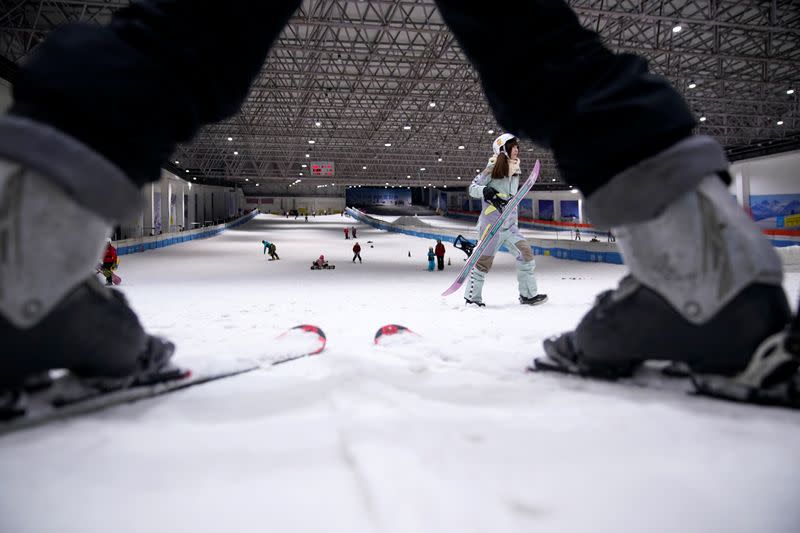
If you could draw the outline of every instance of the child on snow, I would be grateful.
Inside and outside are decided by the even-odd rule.
[[[101,271],[105,278],[107,287],[113,285],[113,271],[118,267],[119,259],[116,250],[109,239],[107,242],[107,246],[104,253]]]
[[[436,257],[434,252],[433,247],[429,247],[429,250],[427,255],[428,259],[428,271],[434,271],[435,267],[435,261]]]

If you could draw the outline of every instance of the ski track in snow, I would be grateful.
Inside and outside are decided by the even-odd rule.
[[[485,286],[486,309],[465,308],[460,291],[444,299],[440,295],[460,269],[465,254],[447,245],[452,264],[442,272],[426,272],[426,251],[434,242],[357,225],[364,264],[351,264],[353,240],[344,240],[342,228],[355,222],[337,215],[312,217],[309,222],[263,215],[244,226],[212,238],[121,258],[121,286],[148,330],[168,337],[177,343],[176,361],[189,366],[223,366],[232,359],[263,360],[276,336],[297,323],[317,324],[328,334],[325,353],[202,386],[0,438],[0,533],[211,532],[552,532],[743,532],[797,533],[800,524],[796,495],[800,485],[800,415],[792,411],[738,405],[684,395],[685,383],[665,382],[649,388],[522,372],[547,336],[573,328],[600,291],[615,287],[625,267],[536,257],[539,287],[551,300],[533,309],[518,305],[514,264],[510,254],[499,254]],[[373,333],[386,323],[405,324],[422,337],[374,346]],[[800,286],[800,268],[790,265],[785,285],[794,307]],[[337,269],[311,272],[310,262],[322,252]],[[276,241],[280,261],[266,261],[260,240]]]

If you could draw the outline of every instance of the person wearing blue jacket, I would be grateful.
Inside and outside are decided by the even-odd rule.
[[[427,255],[428,261],[428,271],[434,271],[435,267],[435,258],[436,258],[433,247],[429,247],[429,250]]]
[[[268,252],[270,256],[270,260],[280,259],[276,252],[276,245],[273,243],[262,239],[262,243],[264,247],[262,255]]]
[[[484,170],[476,176],[469,188],[470,197],[482,199],[482,208],[478,223],[478,235],[481,240],[490,226],[497,222],[508,200],[518,191],[520,172],[519,143],[516,137],[506,132],[493,141],[493,154]],[[486,249],[478,260],[467,280],[464,297],[467,304],[483,307],[482,290],[486,275],[490,270],[496,253],[503,245],[515,255],[520,304],[535,305],[543,303],[547,300],[547,295],[539,293],[534,273],[535,263],[531,246],[520,232],[517,219],[518,215],[516,209],[506,220],[497,236],[493,245]]]

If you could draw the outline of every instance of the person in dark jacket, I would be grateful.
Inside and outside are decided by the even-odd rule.
[[[361,248],[358,242],[357,241],[353,247],[354,256],[352,262],[354,263],[356,259],[357,257],[358,259],[360,264],[362,261],[360,254]]]
[[[438,240],[434,250],[437,261],[438,270],[444,270],[444,265],[445,247],[441,241],[442,240]]]
[[[344,232],[345,239],[349,239],[349,230],[346,226],[343,230]]]

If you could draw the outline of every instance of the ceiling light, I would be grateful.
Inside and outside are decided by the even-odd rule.
[[[234,151],[233,154],[235,155],[239,155],[239,152],[238,151]]]
[[[438,158],[438,162],[442,162],[443,159],[440,157]]]
[[[699,118],[700,123],[701,122],[704,122],[708,119],[704,116],[703,116]]]
[[[429,107],[433,108],[436,107],[436,103],[434,102],[430,102],[429,105]]]
[[[576,193],[577,195],[578,191],[577,189],[573,189],[569,191],[572,193]]]
[[[180,161],[176,160],[174,163],[177,165],[180,164]]]
[[[555,182],[557,180],[554,178],[553,177],[552,182]]]
[[[256,183],[257,188],[259,185],[260,187],[260,183]]]
[[[245,178],[245,181],[248,182],[249,182],[249,178]]]
[[[308,143],[311,144],[315,144],[315,140],[308,140]]]
[[[305,154],[305,158],[309,158],[310,156],[310,154]]]
[[[227,141],[231,142],[233,139],[232,137],[227,137]]]
[[[301,176],[304,174],[301,172],[298,174]]]
[[[427,168],[424,167],[420,168],[420,171],[425,171],[426,169]]]
[[[302,164],[301,167],[303,168],[307,168],[307,164]]]
[[[302,180],[298,179],[297,181],[296,179],[296,183],[300,183]]]
[[[447,188],[447,186],[445,183],[444,188]]]
[[[489,129],[487,132],[487,133],[492,134],[494,133],[494,130],[493,129]]]
[[[189,173],[189,169],[186,169],[185,172],[188,173]]]
[[[365,170],[368,168],[366,166],[362,166],[362,169]]]
[[[462,179],[461,176],[458,176],[457,179],[460,180]]]
[[[390,147],[392,146],[391,143],[384,143],[385,148],[386,147]]]
[[[672,28],[672,32],[674,33],[678,33],[683,30],[681,25],[676,25]]]
[[[431,186],[431,183],[428,183],[428,186]]]
[[[777,120],[777,125],[780,126],[784,124],[784,121],[780,120],[778,122]]]
[[[690,84],[689,82],[688,88],[692,89],[696,88],[697,84],[693,82],[691,82]]]
[[[788,89],[786,92],[787,95],[791,95],[795,93],[794,89]]]
[[[480,169],[475,169],[475,172],[480,172]]]
[[[409,179],[412,177],[409,175],[407,175],[407,178]]]
[[[197,177],[195,177],[192,179],[196,181],[197,179]]]
[[[390,184],[387,182],[384,184],[388,186]]]
[[[335,186],[335,183],[331,183],[331,186]]]
[[[403,128],[403,130],[411,130],[411,126],[409,125],[404,125]]]
[[[319,127],[321,126],[321,122],[317,121],[316,123],[315,121],[315,126]]]

